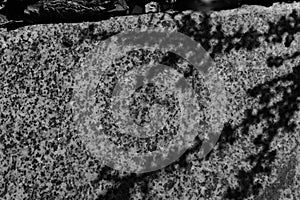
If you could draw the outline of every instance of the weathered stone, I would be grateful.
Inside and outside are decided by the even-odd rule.
[[[299,133],[300,67],[299,63],[300,35],[300,2],[291,4],[275,4],[269,8],[258,6],[246,6],[237,9],[210,13],[206,15],[196,12],[147,14],[138,16],[115,17],[105,21],[65,24],[49,24],[29,26],[10,31],[1,28],[0,35],[0,164],[0,199],[61,199],[65,198],[84,199],[127,199],[131,197],[173,199],[245,199],[253,195],[257,199],[269,198],[272,191],[290,190],[290,195],[299,200],[299,158]],[[103,162],[88,151],[86,146],[76,137],[78,130],[73,120],[74,114],[69,102],[77,88],[73,88],[75,71],[90,67],[86,64],[101,65],[97,60],[89,60],[94,54],[105,55],[101,50],[106,39],[123,31],[146,28],[155,28],[165,30],[175,30],[185,34],[201,44],[210,54],[215,63],[212,69],[224,80],[225,95],[223,120],[215,123],[222,125],[221,136],[215,149],[204,159],[197,159],[200,141],[177,161],[161,171],[141,175],[127,174],[106,168]],[[274,199],[281,196],[289,195],[276,193]],[[283,184],[277,184],[282,180],[287,182]],[[214,104],[215,99],[211,98],[211,103]]]

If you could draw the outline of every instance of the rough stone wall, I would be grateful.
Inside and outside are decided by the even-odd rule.
[[[0,199],[128,199],[132,198],[137,199],[300,199],[299,188],[299,139],[300,61],[300,2],[291,4],[275,4],[271,7],[249,6],[227,11],[213,12],[209,15],[195,12],[187,12],[179,14],[161,13],[134,16],[116,17],[106,21],[87,23],[34,25],[10,31],[1,28],[0,37],[0,112]],[[104,163],[88,151],[86,145],[76,137],[76,126],[73,122],[73,114],[69,104],[74,92],[72,88],[74,70],[84,67],[94,50],[103,44],[104,40],[123,31],[146,27],[176,30],[189,36],[199,43],[209,52],[215,63],[215,70],[225,82],[226,102],[220,139],[214,150],[204,159],[197,159],[199,147],[197,145],[168,167],[156,172],[140,175],[121,173],[104,166]]]

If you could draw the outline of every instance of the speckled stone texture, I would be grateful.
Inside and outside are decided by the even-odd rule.
[[[119,17],[97,23],[55,24],[29,26],[12,31],[0,30],[0,199],[13,200],[34,199],[96,199],[100,200],[113,199],[123,200],[136,199],[263,199],[300,199],[299,139],[300,123],[299,101],[300,97],[300,2],[291,4],[275,4],[269,8],[251,6],[227,11],[213,12],[208,15],[196,12],[174,13]],[[201,140],[178,160],[164,169],[146,174],[134,174],[122,173],[105,166],[103,161],[90,152],[84,143],[77,136],[77,128],[73,118],[74,113],[69,103],[75,91],[71,88],[74,83],[73,71],[83,67],[91,52],[109,37],[125,30],[153,27],[174,29],[191,37],[202,45],[208,51],[215,62],[215,69],[225,81],[227,99],[220,140],[212,152],[204,159],[197,158]]]

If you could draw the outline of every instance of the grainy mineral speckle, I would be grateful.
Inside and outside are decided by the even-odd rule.
[[[206,18],[200,13],[193,13],[194,22],[186,12],[175,16],[161,13],[127,17],[117,17],[103,22],[72,24],[53,24],[29,26],[8,32],[2,28],[0,34],[0,199],[131,199],[210,199],[252,199],[300,199],[299,188],[299,130],[299,58],[300,40],[299,27],[300,3],[276,5],[270,8],[246,7],[229,11],[213,12],[210,18]],[[95,48],[102,54],[103,40],[121,31],[144,27],[168,28],[177,30],[191,36],[205,47],[215,61],[215,72],[219,74],[225,83],[225,102],[221,101],[226,109],[222,113],[222,125],[220,141],[206,159],[199,159],[198,149],[189,151],[187,156],[164,169],[148,175],[134,175],[108,169],[98,155],[94,153],[80,137],[80,130],[75,122],[76,113],[70,103],[75,93],[85,87],[75,88],[77,71],[90,66],[84,66]],[[279,67],[272,66],[268,59],[273,56],[281,57],[283,61]],[[286,32],[282,22],[291,22],[290,35]],[[94,60],[91,65],[102,64]],[[289,38],[294,38],[288,47]]]

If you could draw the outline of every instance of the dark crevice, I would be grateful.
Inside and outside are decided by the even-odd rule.
[[[25,26],[37,24],[62,23],[72,23],[88,21],[91,22],[95,22],[108,19],[115,16],[136,15],[145,14],[145,5],[153,0],[104,0],[96,1],[75,0],[72,2],[68,2],[56,0],[51,1],[41,0],[30,0],[26,1],[22,0],[7,0],[7,2],[3,1],[1,6],[5,6],[0,10],[0,14],[4,15],[10,21],[2,26],[9,30],[13,30]],[[166,12],[172,10],[178,12],[189,10],[204,12],[227,10],[241,7],[243,5],[258,5],[268,7],[275,3],[281,2],[292,3],[293,1],[268,0],[264,1],[256,0],[214,0],[210,1],[192,0],[177,0],[173,3],[169,0],[154,0],[156,2],[160,5],[160,9],[155,12]],[[105,8],[99,10],[99,7]],[[288,41],[285,45],[289,45]]]

